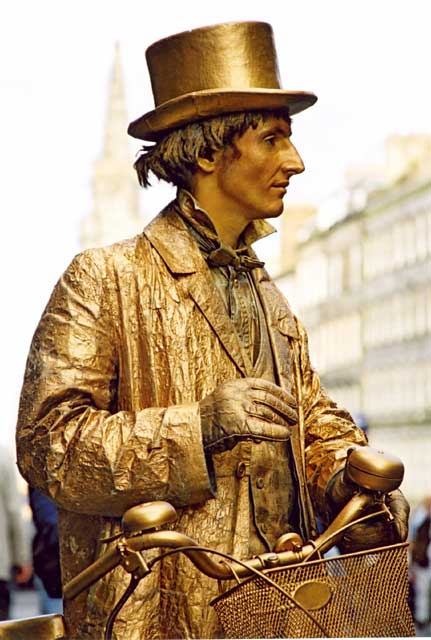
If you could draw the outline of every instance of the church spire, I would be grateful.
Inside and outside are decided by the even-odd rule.
[[[127,120],[124,83],[120,54],[120,47],[118,41],[115,45],[114,61],[112,66],[110,84],[109,95],[107,107],[105,136],[104,147],[104,155],[111,158],[126,158],[129,154],[128,141],[125,132],[125,127]]]
[[[128,121],[125,97],[124,82],[119,43],[115,47],[114,61],[112,66],[106,114],[104,140],[102,154],[96,162],[92,181],[93,193],[93,211],[82,221],[80,239],[82,248],[102,246],[134,235],[142,230],[144,223],[139,211],[138,183],[132,167],[133,159],[129,146],[126,130]]]

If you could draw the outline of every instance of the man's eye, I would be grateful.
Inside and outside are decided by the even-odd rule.
[[[271,146],[274,146],[276,141],[276,140],[275,136],[269,136],[264,139],[264,141],[265,143]]]

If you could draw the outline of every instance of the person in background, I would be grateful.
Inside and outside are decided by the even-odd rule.
[[[413,610],[413,614],[416,624],[419,629],[431,629],[431,496],[427,496],[413,512],[410,532],[411,548],[411,579],[414,593]]]
[[[357,427],[359,427],[368,438],[369,432],[369,426],[367,418],[364,413],[360,412],[352,413],[352,417]]]
[[[41,600],[40,607],[41,614],[62,613],[62,596],[61,575],[59,551],[59,542],[57,509],[53,501],[33,487],[29,487],[29,500],[36,532],[33,541],[33,564],[36,577],[36,585],[39,591]]]
[[[21,508],[21,500],[17,485],[17,476],[14,462],[8,450],[0,446],[0,620],[7,620],[10,615],[11,593],[11,579],[17,584],[26,584],[32,576],[32,566],[30,556],[30,548],[26,534],[24,520]]]

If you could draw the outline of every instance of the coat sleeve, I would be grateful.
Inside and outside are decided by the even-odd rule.
[[[29,483],[45,492],[62,508],[81,513],[118,517],[131,505],[150,500],[169,500],[176,506],[184,506],[201,502],[212,496],[201,438],[199,408],[197,403],[165,407],[150,407],[135,411],[117,409],[118,359],[118,337],[104,284],[104,273],[92,258],[91,252],[85,252],[76,257],[56,286],[34,336],[28,358],[20,404],[17,429],[17,451],[20,470]]]
[[[333,515],[330,510],[326,493],[329,482],[336,472],[344,467],[348,450],[353,446],[362,446],[367,444],[367,439],[363,431],[357,427],[347,411],[338,407],[336,403],[330,399],[322,386],[318,375],[311,365],[309,355],[307,334],[300,322],[298,322],[299,342],[299,362],[302,384],[302,400],[304,416],[305,454],[305,470],[309,492],[315,509],[324,522],[328,523]]]

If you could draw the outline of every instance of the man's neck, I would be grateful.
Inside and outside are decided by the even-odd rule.
[[[239,225],[235,214],[224,211],[222,212],[215,209],[211,211],[204,204],[203,207],[207,212],[216,229],[219,236],[223,243],[233,248],[237,248],[240,236],[248,224],[247,222],[241,222]]]
[[[229,210],[225,203],[210,190],[202,189],[194,189],[192,193],[198,202],[200,207],[207,213],[223,243],[233,248],[237,248],[239,239],[242,233],[249,223],[247,219],[237,211]]]

